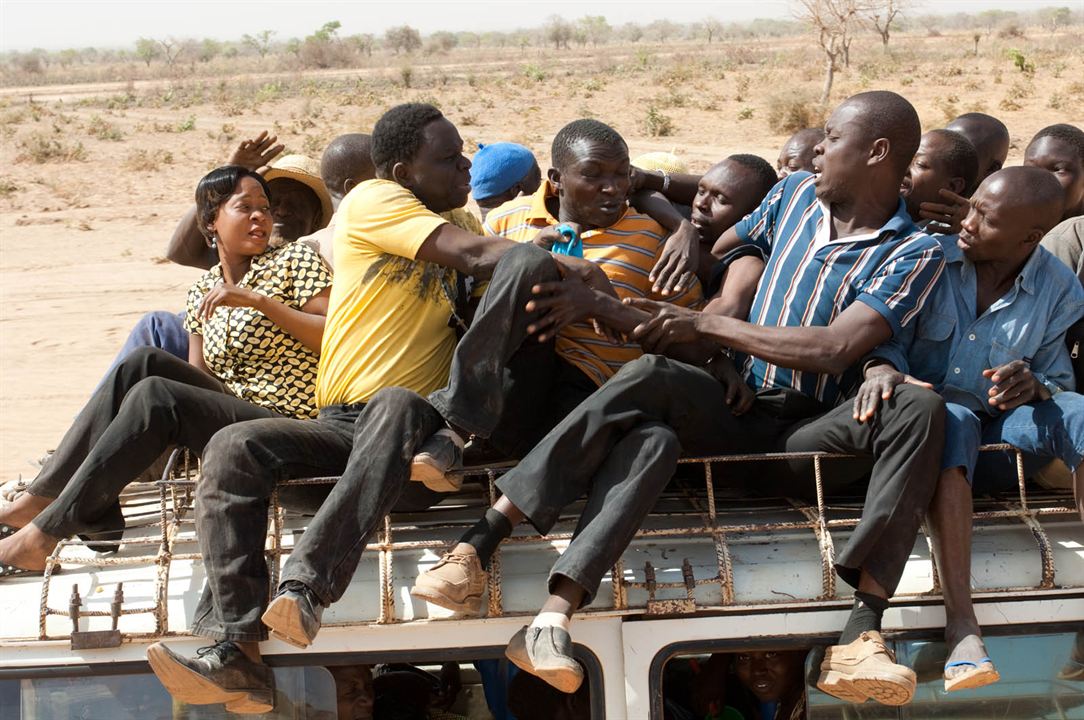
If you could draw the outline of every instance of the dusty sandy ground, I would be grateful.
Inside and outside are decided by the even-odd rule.
[[[696,171],[733,152],[753,152],[773,161],[786,134],[769,129],[769,98],[816,94],[820,84],[821,58],[796,40],[782,44],[644,47],[517,54],[477,67],[458,52],[443,65],[413,65],[410,88],[403,88],[400,68],[282,77],[288,89],[266,89],[273,79],[154,83],[132,88],[135,99],[107,102],[124,92],[124,85],[52,89],[0,89],[0,480],[35,472],[28,462],[57,442],[141,314],[153,309],[181,310],[187,288],[200,272],[163,261],[164,249],[174,224],[188,204],[197,178],[224,159],[239,139],[273,127],[290,149],[318,156],[327,140],[344,131],[367,131],[387,106],[409,99],[436,101],[459,127],[471,151],[480,142],[511,140],[528,144],[545,164],[551,137],[566,121],[589,114],[611,123],[627,137],[633,154],[654,150],[678,150]],[[872,41],[854,48],[855,67],[839,76],[833,99],[861,90],[879,88],[900,91],[917,105],[925,127],[937,127],[959,112],[982,109],[1004,118],[1014,139],[1009,165],[1019,163],[1025,145],[1037,129],[1057,121],[1084,125],[1084,62],[1079,44],[1054,36],[1014,42],[1036,53],[1038,70],[1032,79],[1015,71],[1000,40],[985,40],[980,57],[971,57],[971,38],[895,38],[891,57]],[[82,143],[85,159],[35,161],[27,156],[36,139],[54,139],[66,151]],[[669,137],[651,137],[644,124],[650,105],[673,121]]]

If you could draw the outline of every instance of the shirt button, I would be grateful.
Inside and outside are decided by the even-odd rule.
[[[976,335],[972,333],[972,334],[969,335],[969,340],[973,341],[976,340]]]
[[[959,374],[961,373],[961,369],[958,367],[954,369],[954,373],[958,375]]]

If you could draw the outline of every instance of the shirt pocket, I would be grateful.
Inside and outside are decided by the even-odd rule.
[[[954,317],[934,312],[930,312],[920,317],[917,329],[917,336],[919,340],[938,343],[948,341],[956,326],[956,321]]]

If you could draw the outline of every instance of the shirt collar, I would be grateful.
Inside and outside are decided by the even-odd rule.
[[[880,229],[873,233],[857,235],[831,240],[830,243],[843,242],[855,242],[873,239],[884,240],[887,234],[894,238],[908,235],[919,230],[907,212],[905,201],[901,197],[895,212]],[[823,218],[822,232],[825,232],[825,237],[829,237],[831,230],[829,225],[831,216],[830,206],[817,199]]]
[[[1036,247],[1026,261],[1015,281],[1020,288],[1031,295],[1036,295],[1038,287],[1038,276],[1041,271],[1041,266],[1043,261],[1041,247]],[[962,263],[966,266],[970,266],[973,271],[973,265],[966,257],[956,242],[958,235],[938,235],[933,237],[941,244],[946,263]]]
[[[555,225],[560,224],[558,220],[552,216],[547,207],[546,202],[547,198],[556,197],[557,193],[548,179],[543,179],[542,183],[538,189],[532,196],[530,208],[527,215],[527,220],[540,220],[544,222],[548,225]]]

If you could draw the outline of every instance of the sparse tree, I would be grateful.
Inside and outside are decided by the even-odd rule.
[[[415,29],[407,25],[400,26],[388,29],[385,33],[385,45],[397,55],[401,52],[412,53],[422,47],[422,41],[419,32]]]
[[[704,19],[701,24],[703,31],[706,36],[708,44],[711,44],[714,38],[721,36],[723,29],[723,25],[717,18],[709,17]]]
[[[864,0],[797,0],[797,17],[811,25],[818,35],[818,43],[825,56],[825,79],[820,101],[823,106],[828,102],[836,71],[840,69],[839,64],[841,59],[845,67],[849,66],[849,49],[854,36],[869,6]]]
[[[671,38],[678,34],[679,28],[677,24],[668,20],[655,20],[646,27],[645,32],[646,36],[650,39],[665,43]]]
[[[170,37],[166,39],[158,39],[156,43],[161,47],[164,58],[168,68],[172,69],[184,47],[175,37]]]
[[[429,36],[426,51],[428,53],[437,52],[442,53],[446,53],[451,50],[459,44],[459,39],[455,34],[445,31],[439,31]]]
[[[982,33],[978,32],[973,33],[974,51],[974,56],[978,58],[979,50],[979,43],[982,37]]]
[[[592,45],[597,47],[601,43],[607,42],[612,33],[612,28],[606,20],[604,16],[596,15],[594,16],[585,16],[579,20],[579,25],[587,39]]]
[[[455,34],[456,40],[458,45],[465,47],[477,48],[481,47],[481,36],[477,33],[469,31],[462,31]]]
[[[149,67],[153,60],[158,58],[161,52],[160,48],[157,42],[151,38],[141,37],[136,40],[135,54]]]
[[[622,26],[619,31],[619,37],[623,40],[630,43],[637,43],[643,38],[643,29],[636,23],[629,22]]]
[[[375,40],[374,36],[370,34],[358,34],[350,36],[349,40],[357,47],[359,52],[363,53],[368,57],[372,56]]]
[[[1051,33],[1056,33],[1060,27],[1070,25],[1072,13],[1069,7],[1050,7],[1048,8],[1043,8],[1040,12],[1044,24],[1050,28]]]
[[[547,20],[545,26],[545,36],[548,42],[554,43],[555,49],[559,50],[563,47],[567,49],[569,46],[569,41],[573,38],[574,30],[572,25],[562,17],[555,15],[551,15]]]
[[[221,42],[208,38],[204,38],[194,49],[194,53],[199,62],[206,63],[222,53],[223,46]]]
[[[871,7],[869,13],[869,18],[882,40],[883,47],[887,50],[889,42],[891,26],[906,5],[907,0],[876,0]]]
[[[276,33],[272,30],[264,30],[252,35],[246,34],[242,36],[242,43],[256,52],[262,58],[266,57],[270,49],[272,38]]]

